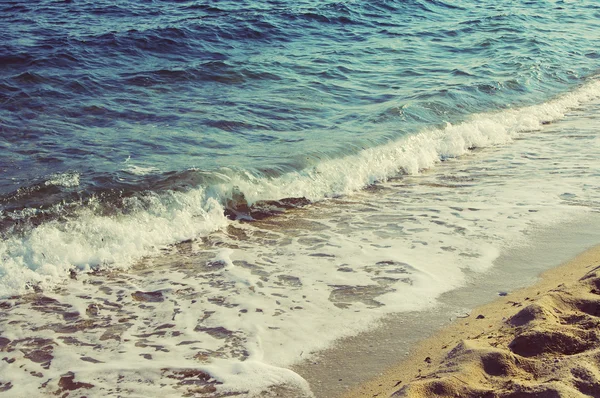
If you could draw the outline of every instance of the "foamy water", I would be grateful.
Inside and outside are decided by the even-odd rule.
[[[256,178],[222,177],[226,182],[182,192],[149,193],[123,200],[122,209],[116,214],[109,214],[93,202],[60,219],[47,222],[18,234],[9,235],[0,245],[0,254],[5,260],[0,266],[0,291],[4,296],[23,292],[32,282],[47,287],[67,278],[72,269],[88,270],[96,267],[125,269],[144,256],[156,254],[161,247],[201,236],[225,226],[227,221],[223,214],[223,206],[234,191],[242,194],[249,204],[262,200],[272,200],[291,197],[303,197],[316,201],[353,193],[371,184],[402,175],[417,175],[419,171],[432,168],[441,161],[465,155],[475,148],[485,148],[509,143],[525,134],[540,130],[544,124],[560,120],[567,112],[600,96],[600,82],[593,81],[583,87],[540,105],[496,113],[475,115],[469,121],[439,129],[428,130],[383,146],[366,149],[359,154],[322,162],[312,168],[274,178]],[[54,176],[46,185],[77,186],[79,179],[77,174]],[[61,214],[60,204],[52,211]]]
[[[469,0],[456,4],[431,0],[350,2],[301,0],[291,3],[254,0],[199,2],[192,1],[128,4],[107,1],[58,3],[45,1],[0,4],[0,66],[0,207],[0,349],[7,355],[0,363],[0,390],[16,396],[37,395],[140,396],[311,395],[311,386],[290,368],[343,338],[374,327],[385,315],[434,309],[438,295],[469,283],[474,275],[484,275],[507,248],[528,244],[529,231],[574,222],[598,210],[598,40],[600,8],[594,1],[562,2],[499,1],[491,5]]]
[[[45,292],[4,299],[3,346],[8,358],[2,365],[2,383],[10,382],[14,392],[22,395],[65,390],[68,378],[89,396],[161,394],[167,396],[218,396],[231,393],[260,397],[271,390],[291,396],[311,396],[310,386],[288,366],[311,357],[341,338],[375,327],[385,314],[434,308],[438,294],[467,284],[471,274],[488,271],[500,253],[516,245],[526,245],[531,229],[554,227],[598,211],[600,203],[599,175],[598,102],[590,102],[596,90],[595,83],[543,105],[501,114],[479,116],[464,125],[423,133],[407,143],[403,153],[410,153],[412,140],[425,139],[446,143],[475,136],[473,125],[489,125],[490,120],[509,122],[486,131],[501,131],[501,139],[487,139],[488,146],[476,151],[454,152],[444,162],[418,166],[410,173],[376,178],[382,181],[362,190],[302,207],[257,222],[227,221],[214,197],[215,213],[201,212],[192,227],[171,206],[142,219],[148,211],[104,218],[111,234],[133,221],[141,225],[139,235],[128,233],[132,249],[124,259],[114,257],[95,272],[70,274],[73,279],[62,282],[58,271],[41,286]],[[48,246],[72,255],[86,251],[66,249],[51,240],[61,234],[44,231]],[[157,249],[139,260],[140,235]],[[378,149],[381,153],[400,150],[401,142]],[[179,234],[177,245],[165,245],[175,229]],[[527,120],[526,127],[510,128],[519,117]],[[172,203],[184,208],[176,193]],[[43,275],[43,268],[30,271],[34,275]],[[194,191],[182,194],[186,199],[198,193]],[[64,263],[77,264],[77,259],[67,258]],[[481,145],[461,144],[459,148],[485,146]],[[100,243],[109,235],[97,235]],[[198,196],[198,204],[209,199]],[[36,234],[27,238],[35,243]]]

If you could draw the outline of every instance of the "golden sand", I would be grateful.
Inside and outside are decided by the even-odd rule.
[[[544,273],[541,280],[533,286],[518,290],[489,304],[477,308],[466,318],[459,319],[415,348],[408,359],[390,369],[381,376],[362,385],[346,394],[343,398],[372,397],[540,397],[600,397],[600,245],[578,256],[569,262]]]

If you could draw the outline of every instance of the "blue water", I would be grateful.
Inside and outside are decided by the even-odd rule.
[[[501,1],[494,4],[475,1],[324,1],[180,1],[174,2],[66,1],[3,2],[0,11],[0,194],[4,210],[38,207],[116,192],[168,189],[206,184],[207,172],[249,173],[254,176],[273,176],[311,166],[327,158],[343,156],[433,126],[465,119],[468,115],[541,102],[578,85],[597,73],[600,6],[596,1]],[[66,173],[78,175],[77,184],[43,185],[51,176]],[[147,172],[132,173],[125,163],[142,168]]]
[[[69,269],[108,264],[128,264],[162,246],[197,237],[223,226],[223,217],[247,219],[265,215],[247,208],[257,201],[298,198],[284,204],[283,209],[350,193],[378,181],[430,167],[437,161],[461,155],[472,148],[508,142],[512,134],[553,120],[572,105],[562,105],[558,115],[547,116],[537,111],[533,125],[527,121],[527,106],[545,104],[595,81],[600,65],[600,5],[595,1],[500,1],[493,5],[476,1],[320,1],[258,1],[172,2],[68,1],[2,2],[0,9],[0,216],[0,254],[7,260],[0,268],[0,276],[14,275],[11,290],[49,267],[64,277]],[[477,115],[492,115],[493,123],[474,122],[457,133],[448,126],[479,120]],[[514,121],[509,111],[525,112]],[[425,131],[434,132],[426,139],[416,139]]]
[[[179,397],[188,394],[261,396],[275,384],[291,385],[309,393],[312,386],[288,367],[314,356],[340,339],[373,328],[385,315],[433,309],[441,294],[486,278],[500,256],[519,245],[528,245],[538,228],[556,230],[569,221],[585,232],[600,209],[600,4],[597,0],[399,1],[215,1],[1,0],[0,9],[0,343],[8,356],[0,364],[0,389],[17,396],[57,395],[78,384],[89,397],[119,395]],[[520,279],[533,272],[527,263],[514,265]],[[205,372],[173,373],[178,368]]]

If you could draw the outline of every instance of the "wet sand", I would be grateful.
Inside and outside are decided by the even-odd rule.
[[[419,344],[411,350],[409,358],[389,369],[382,375],[363,384],[347,393],[344,398],[401,396],[414,397],[553,397],[600,396],[600,262],[600,245],[557,267],[545,272],[537,283],[529,287],[519,289],[488,304],[478,307]]]

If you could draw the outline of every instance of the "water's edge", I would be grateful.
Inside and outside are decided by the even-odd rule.
[[[543,229],[531,231],[527,245],[503,251],[494,264],[494,268],[483,274],[473,275],[468,285],[442,294],[438,299],[439,304],[431,310],[410,312],[390,315],[380,321],[376,328],[352,337],[341,339],[332,347],[322,351],[315,357],[295,365],[291,368],[309,382],[311,389],[317,398],[341,397],[350,390],[380,375],[385,371],[406,359],[415,345],[431,336],[461,316],[467,315],[474,308],[500,298],[499,292],[509,293],[517,289],[535,284],[541,273],[564,263],[600,243],[600,231],[596,228],[600,220],[600,214],[592,213],[573,221]]]

